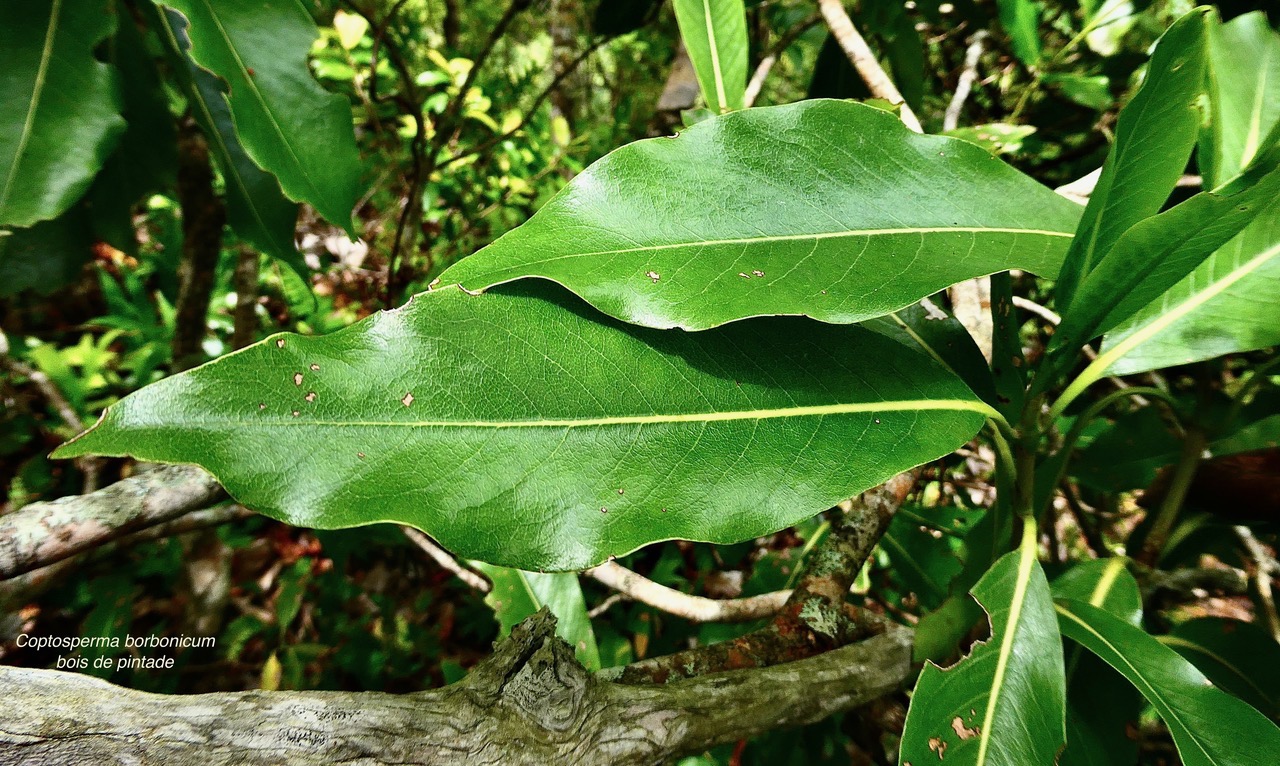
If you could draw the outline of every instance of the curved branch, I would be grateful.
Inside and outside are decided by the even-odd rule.
[[[902,121],[914,132],[923,133],[922,125],[854,25],[843,5],[842,0],[819,0],[819,8],[833,36],[867,85],[873,96],[884,99],[898,107]]]
[[[195,466],[163,466],[115,483],[92,493],[31,504],[0,518],[0,580],[5,580],[57,562],[142,529],[172,520],[191,511],[206,507],[225,498],[225,493],[212,475]]]
[[[601,583],[635,600],[670,614],[697,622],[748,622],[773,616],[786,603],[792,592],[788,590],[772,592],[756,596],[732,599],[715,599],[687,594],[655,582],[614,562],[606,562],[583,573]]]
[[[198,763],[208,766],[239,764],[522,764],[577,763],[652,764],[777,728],[806,724],[871,701],[897,688],[911,670],[911,631],[899,629],[829,653],[781,666],[723,673],[656,686],[622,686],[591,676],[575,661],[571,647],[554,636],[555,619],[544,610],[525,621],[461,682],[443,689],[407,695],[330,692],[240,692],[179,696],[156,695],[120,688],[95,678],[64,672],[0,667],[0,694],[7,702],[0,716],[0,761],[40,763]]]

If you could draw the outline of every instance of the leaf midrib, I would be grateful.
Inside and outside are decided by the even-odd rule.
[[[714,28],[710,0],[703,0],[705,26],[709,43],[711,60],[718,104],[718,111],[725,112],[729,109],[726,92]]]
[[[515,268],[524,269],[557,261],[586,257],[618,255],[632,253],[665,251],[693,247],[707,247],[729,245],[767,244],[781,242],[917,234],[967,233],[1024,234],[1054,237],[1071,238],[1075,233],[1048,230],[1006,227],[952,226],[914,227],[847,230],[843,231],[777,235],[687,241],[585,252],[570,253],[534,260],[522,261],[519,265],[490,270],[495,271]]]
[[[290,156],[296,168],[302,172],[301,177],[310,189],[314,199],[319,199],[324,196],[312,181],[303,164],[285,135],[274,113],[255,82],[235,45],[218,16],[210,0],[198,0],[207,10],[209,17],[226,43],[228,49],[235,60],[243,79],[257,102],[271,127],[279,139],[280,144]],[[224,94],[230,109],[230,93]],[[194,50],[196,46],[192,41],[192,59],[195,59]],[[244,146],[247,153],[248,147]],[[232,115],[234,121],[234,109]]]
[[[1178,710],[1145,675],[1115,645],[1083,619],[1067,608],[1055,603],[1054,610],[1076,623],[1091,634],[1111,651],[1128,667],[1135,677],[1140,678],[1146,688],[1145,696],[1153,702],[1158,698],[1163,707],[1161,716],[1168,723],[1171,718],[1196,745],[1204,756],[1207,762],[1213,763],[1213,758],[1193,731],[1181,717]]]
[[[860,403],[712,412],[614,416],[610,417],[527,420],[428,420],[406,421],[313,420],[295,418],[269,421],[269,426],[302,427],[376,427],[399,428],[570,428],[624,425],[658,425],[674,423],[701,423],[758,420],[881,412],[937,410],[970,411],[989,417],[995,417],[994,410],[984,402],[960,400],[903,400],[883,403]],[[183,421],[190,426],[256,424],[253,420],[227,420]]]
[[[0,208],[2,208],[8,199],[18,173],[17,171],[27,144],[33,131],[33,125],[42,97],[53,47],[56,37],[57,23],[60,15],[62,0],[54,0],[32,94],[12,164],[3,189],[0,193]]]

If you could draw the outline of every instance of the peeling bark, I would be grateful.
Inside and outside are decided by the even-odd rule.
[[[660,764],[686,753],[783,727],[801,725],[862,705],[897,688],[910,672],[911,632],[902,628],[822,655],[779,666],[722,673],[653,686],[620,686],[591,675],[574,659],[572,648],[554,635],[555,618],[544,610],[523,623],[460,683],[438,690],[406,695],[330,692],[243,692],[171,697],[127,690],[87,676],[61,672],[0,667],[0,696],[7,702],[0,716],[0,764],[198,764],[209,766],[240,764]]]

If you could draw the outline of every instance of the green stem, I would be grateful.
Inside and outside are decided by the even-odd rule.
[[[1059,458],[1053,475],[1046,486],[1051,489],[1060,484],[1066,472],[1071,453],[1087,425],[1115,402],[1123,398],[1134,396],[1149,396],[1163,400],[1172,406],[1174,402],[1171,396],[1163,390],[1155,387],[1131,387],[1110,393],[1091,405],[1074,422],[1065,436],[1056,454]],[[1052,502],[1053,495],[1051,490],[1038,510],[1038,516],[1048,510],[1048,503]]]
[[[1147,535],[1138,559],[1142,563],[1152,567],[1157,563],[1176,520],[1192,481],[1207,442],[1205,431],[1196,424],[1188,428],[1184,438],[1182,451],[1167,492],[1157,512],[1155,521]]]
[[[1036,91],[1041,83],[1045,72],[1060,63],[1064,56],[1081,43],[1089,34],[1103,26],[1122,21],[1125,17],[1111,18],[1107,19],[1104,15],[1099,15],[1088,21],[1081,31],[1068,41],[1045,65],[1034,69],[1032,81],[1023,92],[1009,118],[1010,122],[1017,123],[1029,100],[1030,95]],[[1123,4],[1117,4],[1114,8],[1123,8]]]

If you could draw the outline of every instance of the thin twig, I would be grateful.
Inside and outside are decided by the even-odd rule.
[[[897,106],[903,123],[914,132],[923,133],[920,122],[856,28],[840,0],[819,0],[819,7],[831,32],[875,97],[884,99]]]
[[[944,114],[943,127],[944,132],[956,129],[963,106],[971,92],[973,84],[977,78],[977,69],[984,47],[984,43],[988,33],[984,30],[979,30],[970,37],[969,44],[965,56],[963,70],[958,81],[956,90]]]
[[[14,374],[27,379],[37,388],[65,423],[78,433],[85,430],[85,426],[74,406],[70,403],[56,383],[42,371],[8,355],[7,342],[0,333],[0,363]],[[102,464],[100,459],[92,457],[77,458],[75,463],[83,475],[82,493],[87,494],[98,489]]]
[[[621,602],[629,600],[628,595],[621,593],[612,593],[599,604],[588,611],[588,618],[595,619],[606,612],[615,605]]]
[[[403,525],[402,530],[408,539],[426,553],[442,567],[453,573],[468,586],[482,593],[489,593],[492,589],[492,585],[485,577],[463,565],[419,530]]]
[[[1274,558],[1268,554],[1249,527],[1242,525],[1234,526],[1234,530],[1255,563],[1256,569],[1254,576],[1259,598],[1266,620],[1269,631],[1276,641],[1280,643],[1280,618],[1273,595],[1272,576],[1273,570],[1280,570]]]
[[[583,573],[595,580],[640,602],[665,612],[696,622],[747,622],[772,616],[784,605],[791,594],[790,590],[776,591],[752,597],[729,599],[714,599],[687,594],[655,582],[614,562],[607,562]]]
[[[771,70],[783,53],[802,35],[822,19],[822,14],[814,14],[790,29],[783,35],[758,64],[746,87],[744,101],[746,107],[752,106],[758,97]]]

